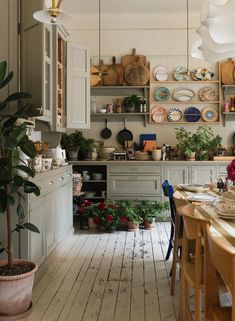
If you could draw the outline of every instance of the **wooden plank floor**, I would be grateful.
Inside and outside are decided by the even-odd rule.
[[[151,231],[143,230],[136,232],[97,233],[90,233],[86,231],[79,231],[62,242],[50,256],[37,273],[36,284],[33,294],[33,308],[30,314],[24,321],[105,321],[176,321],[177,297],[171,297],[169,287],[169,274],[171,262],[165,262],[164,258],[167,250],[170,223],[163,222],[157,223],[157,227]]]

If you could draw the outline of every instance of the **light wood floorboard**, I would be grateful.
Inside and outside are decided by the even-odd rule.
[[[86,231],[78,231],[72,236],[68,236],[53,252],[37,273],[36,284],[33,294],[33,308],[31,314],[23,321],[159,321],[176,321],[177,300],[170,296],[170,286],[169,277],[171,261],[166,262],[164,258],[167,251],[170,223],[157,223],[157,227],[152,230],[140,230],[136,232],[128,232],[122,231],[114,233],[90,233]]]

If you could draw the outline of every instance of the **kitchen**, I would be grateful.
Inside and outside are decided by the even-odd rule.
[[[186,6],[185,1],[179,1],[174,9],[168,2],[150,3],[147,8],[141,6],[133,13],[133,4],[118,5],[114,3],[102,3],[101,20],[102,24],[101,33],[101,56],[106,64],[111,64],[112,55],[116,56],[118,63],[124,55],[131,54],[133,48],[137,48],[137,53],[146,56],[150,66],[166,65],[171,71],[175,66],[186,66]],[[113,161],[91,161],[84,163],[80,161],[73,165],[91,168],[95,166],[96,171],[100,172],[99,167],[104,171],[108,186],[102,189],[108,197],[120,198],[120,191],[112,190],[112,187],[120,186],[120,176],[125,178],[121,195],[133,198],[146,199],[146,198],[162,200],[161,184],[166,177],[173,185],[181,183],[205,183],[219,176],[225,176],[228,161],[222,162],[208,161],[210,162],[154,161],[138,161],[117,163]],[[87,6],[83,3],[69,7],[72,4],[65,0],[62,5],[62,9],[69,12],[74,12],[79,9],[80,14],[66,27],[69,35],[65,39],[87,46],[90,53],[92,65],[98,65],[98,1]],[[133,141],[138,143],[140,134],[156,134],[158,148],[164,144],[176,146],[177,142],[175,128],[179,128],[180,124],[170,123],[163,124],[146,121],[144,115],[127,116],[127,128],[133,135]],[[6,33],[1,37],[6,44],[0,48],[1,60],[8,60],[9,70],[19,71],[15,53],[16,45],[16,25],[10,22],[16,20],[17,7],[14,1],[4,2],[2,12],[9,12],[9,16],[4,14],[1,30],[6,30],[11,37],[6,37]],[[108,127],[112,132],[112,136],[105,142],[105,146],[117,146],[116,136],[123,128],[123,117],[113,118],[116,116],[104,115],[92,115],[89,126],[89,118],[83,115],[88,122],[76,127],[83,132],[85,138],[100,140],[100,132],[104,129],[106,116],[108,120]],[[222,136],[222,146],[232,152],[233,142],[233,115],[226,117],[225,126],[220,115],[221,123],[210,124],[215,134]],[[36,128],[32,135],[33,140],[49,141],[52,147],[56,147],[62,135],[50,131],[50,127],[47,122],[40,121],[36,124]],[[155,233],[150,243],[150,235],[146,235],[146,245],[152,256],[159,257],[156,247],[165,254],[169,225],[163,223],[164,234]],[[195,30],[199,24],[200,2],[190,2],[190,43],[197,39]],[[92,104],[96,103],[96,112],[108,104],[115,104],[117,96],[108,96],[106,89],[104,100],[97,98],[97,92],[90,97],[91,103],[86,105],[88,114]],[[71,228],[71,221],[63,233],[55,239],[49,237],[47,241],[51,243],[46,252],[56,258],[56,254],[62,243],[58,243]],[[216,75],[215,80],[219,79],[218,63],[210,64],[190,58],[190,69],[201,67],[207,67],[214,71]],[[132,182],[133,191],[128,192],[128,183],[134,172],[137,178],[142,177],[147,184],[140,193],[135,189],[136,181]],[[165,275],[164,284],[167,288],[167,277],[171,263],[158,261],[159,272]],[[116,236],[122,245],[127,242],[135,242],[130,234],[125,241],[122,235]],[[108,250],[112,254],[111,245],[116,242],[108,236],[102,236],[102,245],[110,238]],[[49,206],[51,211],[58,198],[66,192],[61,189]],[[140,266],[134,264],[134,270],[130,269],[136,279],[140,278],[138,273]],[[92,311],[86,309],[80,319],[87,319],[91,318]],[[184,124],[185,128],[196,131],[198,124]],[[147,299],[140,290],[142,300],[137,300],[142,308],[141,317],[144,309],[143,300]],[[104,301],[100,319],[105,318],[105,307],[106,301]],[[30,58],[28,68],[33,70],[33,60],[36,56]],[[116,247],[114,261],[123,249]],[[75,308],[70,317],[71,321],[75,316],[79,312]],[[167,309],[162,311],[162,321],[167,315]],[[49,315],[53,316],[53,308],[48,307]],[[138,310],[132,313],[132,318],[138,316]],[[40,9],[33,6],[28,9],[35,11]],[[34,313],[45,313],[36,308]],[[47,223],[53,226],[55,221],[51,220]],[[104,269],[100,273],[106,275],[108,271]],[[94,252],[95,257],[99,258],[99,252]],[[95,281],[97,277],[91,273],[91,277]],[[125,259],[128,265],[128,254],[126,253]],[[81,283],[84,292],[87,286]],[[152,298],[159,300],[152,289],[154,294]],[[17,88],[15,76],[13,86]],[[46,178],[48,173],[44,173],[42,179]],[[146,182],[146,176],[153,179]],[[67,130],[68,135],[75,130]],[[158,241],[164,249],[159,249]],[[45,267],[47,263],[43,263],[41,271]],[[141,233],[138,245],[140,250]],[[86,252],[80,244],[82,253]],[[108,262],[112,265],[112,260],[108,258]],[[160,294],[161,299],[164,303],[164,297]],[[77,301],[82,300],[78,294]],[[108,283],[105,289],[108,293]],[[71,246],[74,241],[70,238]],[[45,254],[41,262],[45,261]],[[86,130],[86,125],[91,127]],[[74,249],[76,254],[79,249]],[[166,287],[161,290],[166,292]],[[175,309],[172,304],[170,309]],[[175,17],[177,13],[177,25]],[[65,199],[62,203],[68,203]],[[153,249],[152,244],[157,245]],[[113,273],[119,273],[114,269]],[[120,318],[121,312],[116,318]],[[149,268],[154,269],[152,264]],[[87,240],[89,244],[93,241]],[[40,222],[42,227],[44,222]],[[110,285],[115,288],[115,284]],[[102,266],[106,263],[102,262]],[[170,296],[167,300],[171,300]]]

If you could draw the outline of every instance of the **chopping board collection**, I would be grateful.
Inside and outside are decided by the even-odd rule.
[[[121,63],[116,63],[116,58],[114,55],[112,58],[112,65],[105,65],[101,59],[99,66],[91,66],[91,86],[121,86],[125,85],[136,86],[142,86],[147,84],[149,80],[150,76],[149,66],[147,64],[146,57],[143,55],[136,54],[136,49],[134,48],[131,55],[126,55],[121,58]],[[102,77],[94,74],[95,71],[95,74],[98,70],[105,73]]]

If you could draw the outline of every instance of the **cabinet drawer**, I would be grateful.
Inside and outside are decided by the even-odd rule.
[[[110,187],[109,194],[116,195],[127,195],[140,196],[138,195],[146,196],[160,194],[161,192],[161,176],[153,175],[126,175],[121,176],[111,175],[110,178]]]
[[[113,165],[115,166],[110,166],[110,173],[135,173],[152,174],[161,173],[161,166],[159,165],[120,165]]]
[[[218,175],[227,175],[227,170],[226,169],[227,165],[219,165],[218,168]]]

